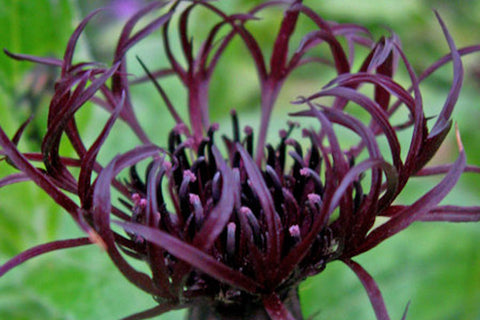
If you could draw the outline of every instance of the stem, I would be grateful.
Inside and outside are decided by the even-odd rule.
[[[209,97],[208,93],[209,81],[205,80],[192,79],[188,84],[189,98],[189,114],[191,127],[194,140],[195,148],[196,149],[200,143],[205,133],[209,126]]]
[[[217,303],[209,304],[208,302],[202,303],[190,308],[186,320],[249,320],[253,319],[258,320],[283,320],[283,317],[270,318],[261,301],[255,301],[253,302],[238,304],[231,304]],[[293,288],[283,297],[282,301],[284,306],[296,320],[303,320],[298,293],[298,288]]]
[[[283,83],[283,81],[274,80],[270,79],[262,86],[261,107],[262,111],[261,116],[260,130],[257,143],[256,154],[256,163],[260,168],[264,157],[264,150],[268,128],[272,111]]]

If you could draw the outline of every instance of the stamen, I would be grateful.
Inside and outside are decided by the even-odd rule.
[[[307,195],[308,201],[313,204],[317,204],[317,205],[321,206],[322,202],[322,200],[320,196],[316,194],[312,193],[311,193]]]
[[[179,135],[183,134],[187,136],[189,135],[189,131],[188,126],[184,123],[180,123],[176,125],[175,126],[173,129],[174,132]]]
[[[142,181],[136,169],[136,166],[134,165],[130,167],[129,171],[131,183],[130,184],[131,187],[137,190],[145,190],[145,185]]]
[[[261,234],[259,222],[249,207],[241,207],[240,210],[240,214],[242,214],[246,216],[251,227],[255,240],[256,243],[258,244],[260,240]]]
[[[266,145],[267,151],[267,164],[272,167],[275,167],[276,159],[276,152],[272,145],[268,144]]]
[[[240,140],[239,123],[237,115],[236,110],[231,110],[231,116],[232,120],[233,132],[234,142],[239,142]]]
[[[135,205],[138,206],[139,202],[140,202],[141,198],[140,194],[136,193],[132,194],[131,198]]]
[[[296,121],[288,120],[287,123],[288,127],[289,125],[289,130],[293,130],[292,129],[300,127],[300,123]]]
[[[163,162],[163,166],[165,170],[166,171],[172,170],[171,169],[172,167],[172,163],[170,161],[164,160]]]
[[[324,191],[324,186],[322,181],[320,177],[317,172],[316,173],[313,169],[306,167],[305,167],[300,170],[300,174],[303,176],[310,178],[313,182],[315,187],[315,193],[318,194],[323,195]]]
[[[246,145],[246,147],[245,147],[250,156],[253,156],[253,128],[250,126],[245,126],[244,131],[246,135],[244,142]]]
[[[280,179],[275,170],[269,165],[267,165],[266,168],[266,172],[271,181],[274,188],[274,196],[276,208],[278,210],[280,209],[283,202],[282,184]]]
[[[296,140],[292,139],[286,139],[285,142],[288,146],[289,145],[293,146],[297,154],[298,153],[302,159],[303,157],[303,150],[301,146]]]
[[[189,196],[189,200],[194,209],[193,214],[195,218],[195,223],[197,228],[202,225],[202,224],[204,220],[204,211],[202,205],[202,204],[198,195],[190,193]]]
[[[226,247],[227,255],[231,258],[234,256],[236,247],[236,234],[235,236],[236,230],[236,224],[232,222],[229,222],[227,226],[227,232]]]
[[[301,233],[299,225],[295,224],[295,225],[290,226],[288,230],[290,235],[296,243],[300,242],[301,240]]]
[[[220,126],[219,123],[212,123],[209,129],[209,131],[216,132],[214,131],[218,131]]]
[[[240,172],[239,168],[234,168],[232,169],[233,173],[233,178],[234,184],[233,182],[233,187],[235,198],[235,208],[240,208],[241,204],[241,197],[239,193],[241,189]]]
[[[141,198],[143,199],[140,199],[139,204],[138,202],[139,207],[143,209],[147,207],[147,200],[145,198]]]
[[[196,178],[194,174],[189,170],[185,170],[183,173],[183,179],[179,188],[178,193],[180,200],[179,202],[181,210],[185,219],[189,219],[188,218],[190,214],[189,202],[189,187],[190,183],[196,181]]]
[[[212,198],[215,204],[216,203],[220,200],[221,193],[220,180],[220,172],[217,171],[214,176],[212,180]]]
[[[300,174],[303,176],[307,177],[311,174],[310,173],[308,169],[310,168],[303,168],[300,170]]]

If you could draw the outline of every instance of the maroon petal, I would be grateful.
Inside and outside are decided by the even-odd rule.
[[[214,258],[200,250],[174,237],[163,231],[144,226],[139,224],[115,221],[115,223],[129,231],[137,234],[161,247],[173,255],[197,268],[220,281],[252,293],[256,293],[263,287],[250,278],[235,270],[219,262]]]
[[[433,127],[429,135],[429,139],[433,137],[443,130],[443,129],[448,123],[454,107],[458,99],[460,91],[463,81],[463,75],[464,73],[461,59],[459,54],[455,46],[454,42],[438,12],[434,11],[437,18],[442,28],[442,30],[450,48],[452,57],[454,80],[453,78],[452,86],[446,100],[443,108],[438,117],[437,121]]]
[[[118,43],[116,52],[115,56],[117,60],[121,59],[125,52],[125,48],[131,37],[131,33],[138,22],[142,18],[153,10],[165,6],[167,2],[153,2],[143,8],[133,15],[127,22],[122,30]],[[123,55],[122,53],[123,50]]]
[[[120,171],[135,164],[140,161],[149,157],[158,157],[161,149],[152,145],[144,145],[116,157],[100,172],[95,182],[95,186],[93,200],[93,217],[95,228],[106,246],[107,251],[113,262],[126,278],[141,289],[154,295],[164,296],[165,294],[160,288],[156,287],[151,278],[144,273],[136,270],[126,261],[116,247],[114,234],[110,227],[110,214],[112,210],[111,197],[110,188],[113,180]]]
[[[365,241],[354,253],[357,254],[364,252],[374,247],[386,239],[401,231],[436,207],[440,201],[448,194],[455,185],[462,173],[466,165],[466,156],[457,130],[457,138],[460,153],[458,158],[447,174],[438,185],[437,185],[411,205],[406,207],[389,220],[372,231],[367,237]]]
[[[76,247],[81,246],[92,244],[89,238],[78,238],[76,239],[60,240],[36,246],[29,249],[23,252],[11,259],[0,267],[0,277],[13,268],[37,256],[53,251],[72,248]]]
[[[237,24],[229,19],[227,15],[217,8],[206,2],[198,3],[204,6],[225,20],[228,21],[236,33],[241,37],[248,49],[254,60],[261,83],[267,79],[267,73],[265,61],[262,52],[258,43],[254,37],[242,26]]]
[[[371,275],[357,263],[352,260],[344,260],[343,262],[352,269],[360,280],[365,288],[375,312],[377,320],[390,320],[383,298],[377,284],[375,282]]]
[[[271,76],[277,79],[284,77],[284,72],[286,65],[288,56],[289,42],[292,35],[295,29],[298,19],[299,13],[299,6],[298,4],[302,1],[293,1],[291,6],[284,12],[284,17],[282,20],[280,28],[276,37],[270,61]]]
[[[95,15],[99,13],[103,9],[97,9],[85,17],[80,23],[74,31],[68,42],[64,55],[62,65],[62,77],[66,75],[69,71],[72,65],[72,60],[76,45],[80,36],[88,23]]]
[[[31,180],[29,176],[26,174],[22,172],[23,173],[17,173],[9,175],[1,179],[0,180],[0,188],[4,187],[5,186],[17,183]]]
[[[0,145],[3,149],[3,152],[16,167],[24,173],[29,176],[29,178],[46,192],[52,199],[69,212],[76,221],[78,221],[78,206],[68,197],[63,193],[46,177],[44,173],[31,165],[24,155],[20,153],[14,144],[10,141],[1,127],[0,128]]]
[[[332,96],[348,100],[354,102],[364,108],[372,117],[384,133],[388,141],[390,148],[395,155],[393,158],[396,163],[394,163],[396,167],[401,167],[401,163],[397,163],[400,158],[400,145],[395,131],[389,121],[389,116],[377,103],[366,96],[352,89],[343,87],[335,87],[335,88],[323,90],[307,98],[309,101],[321,97],[328,96]]]
[[[102,131],[90,148],[83,157],[79,176],[78,189],[79,197],[82,202],[82,207],[86,208],[90,208],[91,204],[88,199],[91,184],[90,183],[91,176],[94,166],[96,158],[101,147],[105,141],[111,130],[121,111],[124,104],[124,97],[123,95],[117,106],[112,114],[108,120]]]
[[[63,65],[63,61],[59,59],[51,58],[38,57],[30,55],[22,54],[16,54],[12,53],[6,49],[4,47],[4,53],[8,56],[16,60],[24,61],[28,61],[41,64],[52,66],[60,67]]]
[[[478,206],[467,207],[457,206],[440,206],[431,210],[427,213],[419,217],[416,221],[435,221],[458,222],[476,222],[480,221],[480,207]]]

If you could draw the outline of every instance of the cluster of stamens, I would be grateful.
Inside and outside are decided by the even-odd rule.
[[[170,132],[168,153],[172,156],[172,164],[164,160],[164,167],[156,178],[157,211],[155,215],[155,227],[189,243],[193,243],[196,235],[222,197],[222,190],[233,193],[234,202],[232,212],[221,212],[230,218],[208,253],[220,262],[254,279],[259,275],[254,271],[262,264],[261,256],[267,249],[268,228],[261,202],[245,169],[244,161],[237,148],[244,148],[252,158],[253,134],[249,127],[244,128],[245,136],[242,141],[236,114],[232,111],[233,127],[233,139],[222,137],[228,152],[228,165],[233,173],[233,185],[223,188],[224,182],[213,152],[215,132],[219,126],[212,126],[194,153],[193,144],[189,138],[181,140],[185,133],[177,128]],[[325,189],[320,177],[322,159],[315,139],[311,138],[311,144],[306,155],[300,143],[289,137],[297,124],[289,122],[287,130],[280,130],[280,141],[276,148],[267,144],[266,162],[262,176],[273,200],[276,218],[280,220],[281,256],[286,256],[309,232],[322,207],[322,199]],[[341,254],[333,230],[328,225],[317,236],[308,254],[297,267],[287,281],[279,286],[287,289],[307,276],[321,272],[327,262]],[[252,298],[251,294],[230,287],[190,267],[180,291],[183,298],[206,295],[224,303],[239,303]],[[129,186],[133,205],[123,202],[130,207],[132,222],[146,224],[147,188],[151,174],[152,164],[146,168],[145,179],[141,179],[135,166],[130,168]],[[163,255],[172,283],[177,269],[185,267],[178,259],[164,251]],[[149,262],[144,239],[135,234],[129,234],[136,247],[136,254],[130,254]],[[286,160],[288,146],[293,148],[288,154],[293,161]],[[313,137],[306,130],[303,135]],[[155,265],[150,262],[150,268],[155,269]],[[164,198],[165,190],[170,194]],[[166,203],[164,199],[170,199],[171,203]],[[127,252],[132,248],[124,248]],[[173,207],[173,211],[166,208]]]

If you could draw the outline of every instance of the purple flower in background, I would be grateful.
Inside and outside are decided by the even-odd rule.
[[[58,67],[61,71],[49,108],[48,121],[40,152],[30,153],[20,151],[16,146],[29,121],[22,125],[11,140],[0,127],[0,154],[20,172],[1,178],[0,187],[23,181],[33,181],[65,209],[85,232],[87,237],[52,242],[27,250],[0,267],[0,276],[26,260],[47,252],[95,243],[104,248],[121,273],[136,286],[155,297],[159,305],[125,319],[145,319],[174,309],[189,308],[189,319],[302,319],[297,290],[301,281],[322,271],[330,261],[341,260],[355,272],[366,289],[378,319],[390,319],[379,289],[372,278],[353,258],[403,230],[416,221],[446,221],[463,222],[480,220],[480,208],[439,205],[465,171],[480,172],[478,168],[466,165],[465,153],[457,129],[458,157],[453,164],[427,167],[452,127],[451,115],[462,85],[463,71],[460,56],[480,50],[478,45],[457,50],[444,22],[437,16],[451,52],[417,77],[395,34],[375,42],[365,27],[328,21],[298,1],[267,1],[244,14],[226,14],[209,1],[155,2],[133,14],[122,29],[111,66],[105,67],[93,62],[72,63],[77,41],[87,23],[98,11],[92,13],[81,22],[70,39],[63,59],[43,58],[6,52],[12,58]],[[233,127],[231,135],[218,136],[219,126],[209,120],[209,97],[212,77],[233,39],[240,39],[248,50],[257,71],[261,98],[259,131],[249,126],[241,127],[241,114],[230,110]],[[293,102],[291,117],[274,141],[266,141],[271,115],[282,87],[292,71],[310,64],[328,65],[336,74],[315,92],[298,92]],[[168,137],[153,140],[137,121],[130,93],[130,86],[146,81],[153,84],[176,123]],[[453,63],[453,82],[446,101],[431,125],[427,126],[419,83],[448,61]],[[138,58],[147,76],[131,82],[125,57],[130,48],[159,28],[162,32],[163,50],[157,58],[167,61],[170,67],[152,71]],[[260,12],[275,6],[285,7],[284,15],[269,57],[262,52],[260,43],[247,27],[255,23]],[[97,156],[117,120],[124,121],[142,143],[128,152],[113,155],[107,164],[98,163]],[[86,145],[76,125],[76,113],[90,101],[111,113],[92,145]],[[404,205],[394,202],[412,177],[445,174],[441,181],[411,204]],[[192,15],[199,7],[216,17],[200,46],[195,51],[188,24]],[[184,118],[177,103],[171,100],[161,84],[163,77],[176,76],[187,92],[188,119]],[[297,48],[291,42],[301,15],[316,27],[303,35]],[[173,50],[171,27],[178,23],[179,44],[183,57]],[[65,157],[59,148],[63,140],[68,140],[75,150],[76,157]],[[395,73],[398,68],[406,69],[410,84],[406,87],[397,82]],[[164,12],[138,29],[136,23],[158,9]],[[149,274],[136,270],[131,263],[133,258],[145,262],[150,270]],[[399,111],[409,114],[403,123],[392,119]],[[346,144],[338,132],[348,131],[354,138]],[[316,47],[325,47],[331,53],[327,56],[319,56]],[[401,144],[399,136],[405,130],[409,136],[408,143]],[[317,127],[302,126],[307,118],[316,120]],[[360,118],[352,110],[363,110],[368,117]],[[144,176],[136,169],[143,164],[147,166]],[[387,141],[387,149],[379,148],[379,140]],[[354,61],[362,61],[359,68],[353,68]],[[118,5],[136,2],[116,1]],[[378,225],[379,216],[387,222]],[[357,52],[368,52],[363,58]],[[303,135],[295,139],[295,131]],[[42,169],[34,165],[43,162]],[[118,195],[119,202],[111,200]]]
[[[141,0],[112,0],[111,2],[111,6],[113,10],[114,13],[120,18],[128,18],[137,12],[145,5],[145,1]]]

